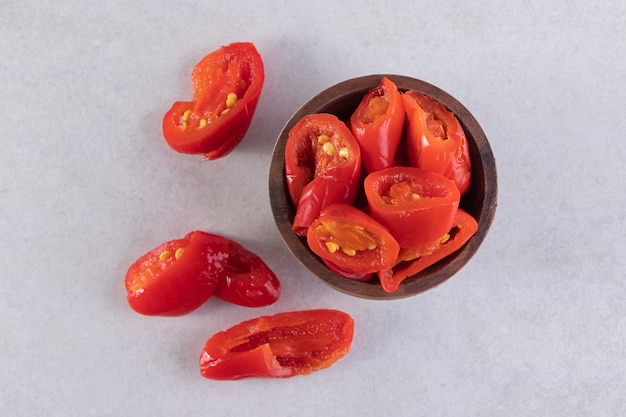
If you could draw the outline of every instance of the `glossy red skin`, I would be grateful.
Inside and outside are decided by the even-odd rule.
[[[312,114],[304,117],[290,130],[285,149],[285,169],[287,185],[292,204],[296,208],[293,229],[296,234],[304,236],[310,224],[326,206],[336,203],[353,204],[359,187],[361,168],[361,153],[358,143],[346,125],[335,116],[330,114]],[[349,158],[345,159],[336,157],[328,158],[316,138],[324,134],[337,141],[336,151],[345,146],[349,151]]]
[[[411,167],[399,167],[389,168],[369,174],[364,181],[364,187],[370,215],[386,227],[399,243],[401,248],[418,248],[431,242],[443,236],[451,227],[459,204],[460,196],[459,191],[454,182],[440,174]],[[395,205],[385,203],[381,196],[386,194],[392,185],[405,181],[422,190],[424,196],[416,201]]]
[[[354,322],[349,315],[341,311],[322,309],[281,313],[271,316],[264,316],[243,322],[226,330],[215,334],[207,340],[200,358],[200,366],[201,374],[208,379],[223,380],[233,380],[254,377],[286,378],[298,375],[305,375],[329,367],[349,352],[353,336]]]
[[[214,292],[220,275],[228,260],[228,241],[222,237],[199,231],[193,231],[183,238],[164,243],[145,254],[130,266],[126,275],[125,284],[127,291],[127,300],[131,308],[138,313],[151,316],[180,316],[191,312],[208,300]],[[160,260],[160,255],[166,250],[170,251],[171,257],[165,261]],[[185,249],[181,257],[175,259],[175,250],[181,247]]]
[[[348,271],[352,274],[363,274],[361,278],[365,278],[364,274],[373,273],[392,266],[397,258],[400,247],[398,243],[384,226],[362,211],[352,206],[345,204],[334,204],[325,208],[320,215],[312,224],[307,234],[307,244],[314,253],[322,259],[331,263],[340,271]],[[331,254],[324,242],[329,241],[329,236],[319,231],[317,227],[327,221],[332,221],[347,225],[353,225],[361,227],[373,235],[377,245],[375,249],[359,251],[355,256],[350,256],[339,250]]]
[[[236,242],[229,240],[229,255],[228,260],[220,275],[214,295],[223,300],[235,304],[247,307],[260,307],[270,305],[278,300],[281,290],[280,282],[274,273],[263,261],[260,257],[246,249]]]
[[[390,293],[395,292],[403,281],[407,278],[417,274],[462,248],[476,232],[478,229],[478,225],[475,219],[468,213],[459,208],[450,231],[450,239],[443,243],[435,245],[436,246],[431,252],[418,257],[413,260],[401,262],[392,269],[380,271],[378,275],[383,289]]]
[[[402,95],[395,84],[384,76],[379,85],[368,92],[350,118],[350,128],[361,147],[362,159],[367,172],[374,172],[394,165],[395,156],[401,139],[405,123],[405,113]],[[388,104],[387,112],[374,121],[368,120],[364,114],[369,103],[375,97],[384,97]]]
[[[323,209],[331,204],[342,203],[352,204],[355,200],[357,189],[352,184],[336,180],[331,177],[320,177],[315,178],[304,187],[294,218],[292,225],[292,229],[298,236],[305,236],[310,225],[320,214]]]
[[[212,160],[220,158],[228,154],[241,142],[251,123],[264,83],[264,67],[262,59],[254,44],[247,42],[240,42],[224,46],[206,56],[196,65],[191,76],[194,92],[192,102],[175,102],[163,118],[163,133],[166,141],[172,149],[185,154],[204,154],[205,159]],[[226,107],[226,98],[228,93],[237,93],[238,99],[228,114],[220,115]],[[181,129],[181,120],[186,110],[192,110],[186,129]],[[207,120],[208,124],[202,128],[198,128],[201,119]]]
[[[345,268],[340,267],[334,264],[328,259],[322,259],[323,263],[334,273],[340,276],[351,280],[358,281],[368,281],[373,278],[373,273],[369,272],[368,273],[360,272],[356,272],[352,270]]]
[[[407,151],[411,166],[439,173],[454,181],[459,189],[461,196],[467,192],[471,184],[471,164],[467,139],[458,119],[439,102],[432,98],[416,91],[412,90],[403,93],[404,106],[406,113],[407,137]]]

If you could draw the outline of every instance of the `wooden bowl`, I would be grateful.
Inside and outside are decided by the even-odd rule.
[[[305,238],[297,236],[291,229],[295,211],[291,204],[286,184],[284,157],[285,147],[289,131],[303,116],[314,113],[334,113],[340,120],[347,120],[354,111],[367,92],[378,85],[383,76],[379,74],[350,79],[335,85],[323,91],[304,104],[288,121],[281,132],[275,145],[269,173],[269,189],[271,206],[276,224],[286,245],[299,262],[314,275],[335,289],[350,295],[363,298],[385,300],[405,298],[416,295],[439,285],[457,273],[474,255],[486,236],[494,217],[497,204],[497,174],[495,160],[486,136],[477,121],[463,105],[453,97],[435,86],[420,80],[400,75],[384,75],[395,83],[401,91],[412,89],[435,98],[456,115],[465,132],[468,141],[472,167],[472,184],[469,191],[461,198],[460,207],[472,214],[478,222],[478,229],[475,235],[458,251],[434,265],[402,282],[396,292],[390,293],[385,292],[376,278],[366,282],[350,280],[331,272],[308,247]]]

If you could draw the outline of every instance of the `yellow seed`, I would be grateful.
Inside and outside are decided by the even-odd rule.
[[[317,138],[317,140],[319,144],[323,144],[329,141],[330,139],[331,138],[327,135],[323,134]]]
[[[367,248],[368,250],[372,250],[376,249],[377,246],[375,242],[372,242]]]
[[[350,150],[346,147],[339,149],[339,157],[344,159],[348,159],[350,155],[349,151]]]
[[[440,238],[440,243],[443,244],[447,242],[450,238],[450,236],[447,232],[445,235]]]
[[[186,110],[183,114],[180,120],[180,126],[179,126],[181,130],[185,131],[189,123],[187,123],[189,119],[191,114],[191,110]]]
[[[419,194],[415,193],[414,192],[411,196],[411,199],[414,201],[419,200],[421,198]]]
[[[335,148],[332,142],[325,142],[322,147],[323,151],[328,155],[331,156],[334,154]]]
[[[341,247],[342,252],[351,257],[356,255],[356,250],[349,248],[344,248],[346,247],[342,248]]]
[[[181,257],[184,251],[184,248],[180,247],[182,248],[178,248],[175,253],[175,258],[178,259]]]
[[[207,126],[207,122],[206,119],[201,119],[199,123],[198,128],[200,128],[200,129],[206,126]]]
[[[227,114],[232,110],[229,108],[227,108],[223,110],[220,115],[222,116]]]
[[[226,99],[226,105],[229,109],[233,107],[237,101],[238,99],[237,95],[234,93],[229,93]]]
[[[165,250],[160,254],[159,258],[161,261],[165,261],[169,259],[171,257],[171,253],[169,250]]]
[[[330,253],[334,253],[339,249],[339,245],[336,243],[332,241],[326,241],[325,244]]]

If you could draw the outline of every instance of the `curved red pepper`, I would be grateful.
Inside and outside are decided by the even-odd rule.
[[[166,142],[176,151],[189,154],[205,154],[205,159],[213,160],[227,155],[241,142],[249,127],[261,93],[264,81],[264,66],[260,55],[253,44],[248,42],[240,42],[224,46],[204,57],[195,67],[191,76],[194,92],[192,102],[175,102],[170,110],[165,115],[163,121],[163,132]]]
[[[125,280],[128,302],[131,308],[137,312],[145,315],[176,316],[186,314],[196,309],[211,297],[216,287],[220,275],[227,262],[229,254],[228,241],[223,237],[195,230],[183,238],[164,243],[145,254],[129,267]]]
[[[369,174],[364,181],[364,188],[371,216],[387,228],[402,248],[417,248],[427,244],[442,236],[450,229],[459,204],[460,197],[458,189],[454,182],[437,173],[427,171],[412,167],[392,167]]]
[[[229,254],[227,262],[220,275],[215,292],[215,296],[225,301],[248,307],[258,307],[270,305],[277,301],[280,295],[280,282],[274,273],[263,261],[260,257],[246,249],[236,242],[229,240],[228,245]]]
[[[306,235],[309,226],[320,214],[323,209],[331,204],[342,203],[353,203],[355,199],[357,187],[352,184],[337,180],[331,177],[320,177],[314,179],[304,187],[293,221],[292,230],[298,235],[302,236]]]
[[[350,118],[350,128],[361,147],[363,163],[367,172],[372,172],[389,167],[393,165],[397,149],[401,139],[405,122],[405,113],[402,95],[395,84],[384,76],[379,85],[368,92]]]
[[[207,340],[200,358],[201,374],[206,378],[220,380],[232,380],[250,377],[266,377],[285,378],[297,375],[305,375],[329,367],[349,352],[353,336],[354,321],[349,315],[340,311],[324,309],[281,313],[271,316],[264,316],[243,322],[222,332],[217,333]]]
[[[461,209],[458,209],[452,226],[448,232],[443,237],[432,243],[430,248],[422,253],[413,253],[411,256],[406,253],[400,256],[400,262],[392,269],[380,271],[378,275],[383,289],[388,292],[395,292],[400,284],[408,277],[415,275],[450,255],[463,247],[476,232],[478,229],[478,225],[475,219],[468,213]]]
[[[362,272],[354,271],[350,269],[344,267],[340,267],[328,259],[322,259],[323,263],[334,273],[340,276],[351,280],[358,281],[369,281],[373,276],[373,272]]]
[[[465,194],[471,185],[471,164],[468,145],[465,134],[457,118],[440,103],[431,97],[412,90],[404,93],[403,97],[407,123],[407,152],[411,165],[425,170],[437,172],[454,181],[459,189],[461,195]]]
[[[297,208],[292,228],[299,235],[304,236],[310,224],[326,206],[336,203],[352,204],[355,200],[359,185],[361,166],[361,153],[357,142],[346,125],[335,116],[330,114],[312,114],[304,117],[290,130],[285,149],[285,170],[288,189],[293,206]]]
[[[365,274],[375,272],[392,266],[397,258],[400,248],[397,242],[384,226],[357,208],[346,204],[334,204],[325,208],[309,228],[307,236],[307,242],[310,249],[321,258],[328,261],[337,268],[334,272],[349,271],[345,274],[338,275],[358,277],[365,280]]]

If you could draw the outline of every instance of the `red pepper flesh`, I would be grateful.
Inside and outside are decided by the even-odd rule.
[[[351,184],[336,180],[330,177],[318,177],[309,182],[304,188],[293,220],[292,229],[297,235],[305,236],[310,225],[320,214],[323,209],[331,204],[342,203],[353,203],[356,196],[356,188]]]
[[[229,240],[228,244],[229,250],[228,260],[220,275],[215,292],[215,296],[225,301],[235,304],[248,307],[260,307],[270,305],[277,301],[281,291],[280,282],[274,273],[263,261],[260,257],[246,249],[235,241]]]
[[[340,276],[351,280],[358,281],[369,281],[373,276],[373,272],[359,272],[348,269],[344,267],[340,267],[331,261],[327,259],[322,259],[323,263],[334,273]]]
[[[228,260],[228,241],[223,237],[199,231],[195,231],[187,234],[184,238],[170,241],[162,244],[145,254],[130,266],[125,277],[125,284],[127,292],[127,300],[131,308],[141,314],[153,316],[177,316],[186,314],[196,309],[211,297],[214,292],[220,275]]]
[[[388,292],[395,292],[401,283],[407,278],[415,275],[445,258],[463,247],[476,232],[478,229],[478,225],[475,219],[468,213],[461,209],[458,209],[452,226],[448,232],[441,238],[431,244],[430,249],[421,253],[414,253],[412,258],[405,253],[404,258],[401,256],[397,265],[390,269],[383,271],[379,271],[379,279],[384,290]]]
[[[350,118],[350,128],[361,147],[363,163],[367,172],[372,172],[389,167],[393,165],[397,149],[401,140],[405,122],[405,113],[402,95],[395,84],[384,76],[379,85],[368,92]]]
[[[437,172],[454,181],[459,189],[461,196],[467,192],[471,183],[471,164],[467,139],[458,119],[439,102],[431,97],[410,89],[402,95],[406,112],[407,138],[407,152],[411,165],[425,170]]]
[[[347,271],[348,278],[353,277],[359,277],[365,279],[365,274],[377,272],[379,270],[391,267],[397,258],[400,247],[397,242],[384,226],[362,211],[352,206],[345,204],[334,204],[325,208],[309,228],[307,236],[307,243],[310,249],[321,258],[328,261],[337,268],[335,272]]]
[[[189,154],[204,154],[206,160],[213,160],[227,155],[240,143],[248,130],[260,96],[264,82],[264,64],[254,44],[247,42],[238,42],[222,47],[204,57],[195,67],[191,76],[193,87],[193,100],[189,102],[175,102],[163,118],[163,134],[170,147],[179,152]]]
[[[459,191],[454,182],[437,173],[427,171],[412,167],[402,167],[398,166],[385,169],[369,174],[364,181],[364,188],[371,216],[385,226],[398,242],[401,248],[417,248],[427,244],[442,236],[450,229],[460,201]]]
[[[322,309],[281,313],[271,316],[264,316],[243,322],[228,329],[217,333],[207,340],[200,358],[200,366],[201,374],[208,379],[223,380],[233,380],[252,377],[265,377],[284,378],[307,374],[329,367],[349,352],[353,336],[354,322],[349,315],[341,311]]]
[[[359,185],[361,169],[361,153],[358,143],[346,125],[335,116],[330,114],[312,114],[304,117],[290,130],[285,149],[285,167],[286,181],[292,204],[297,209],[292,228],[297,235],[304,236],[309,226],[326,206],[336,203],[352,204],[356,197]]]

